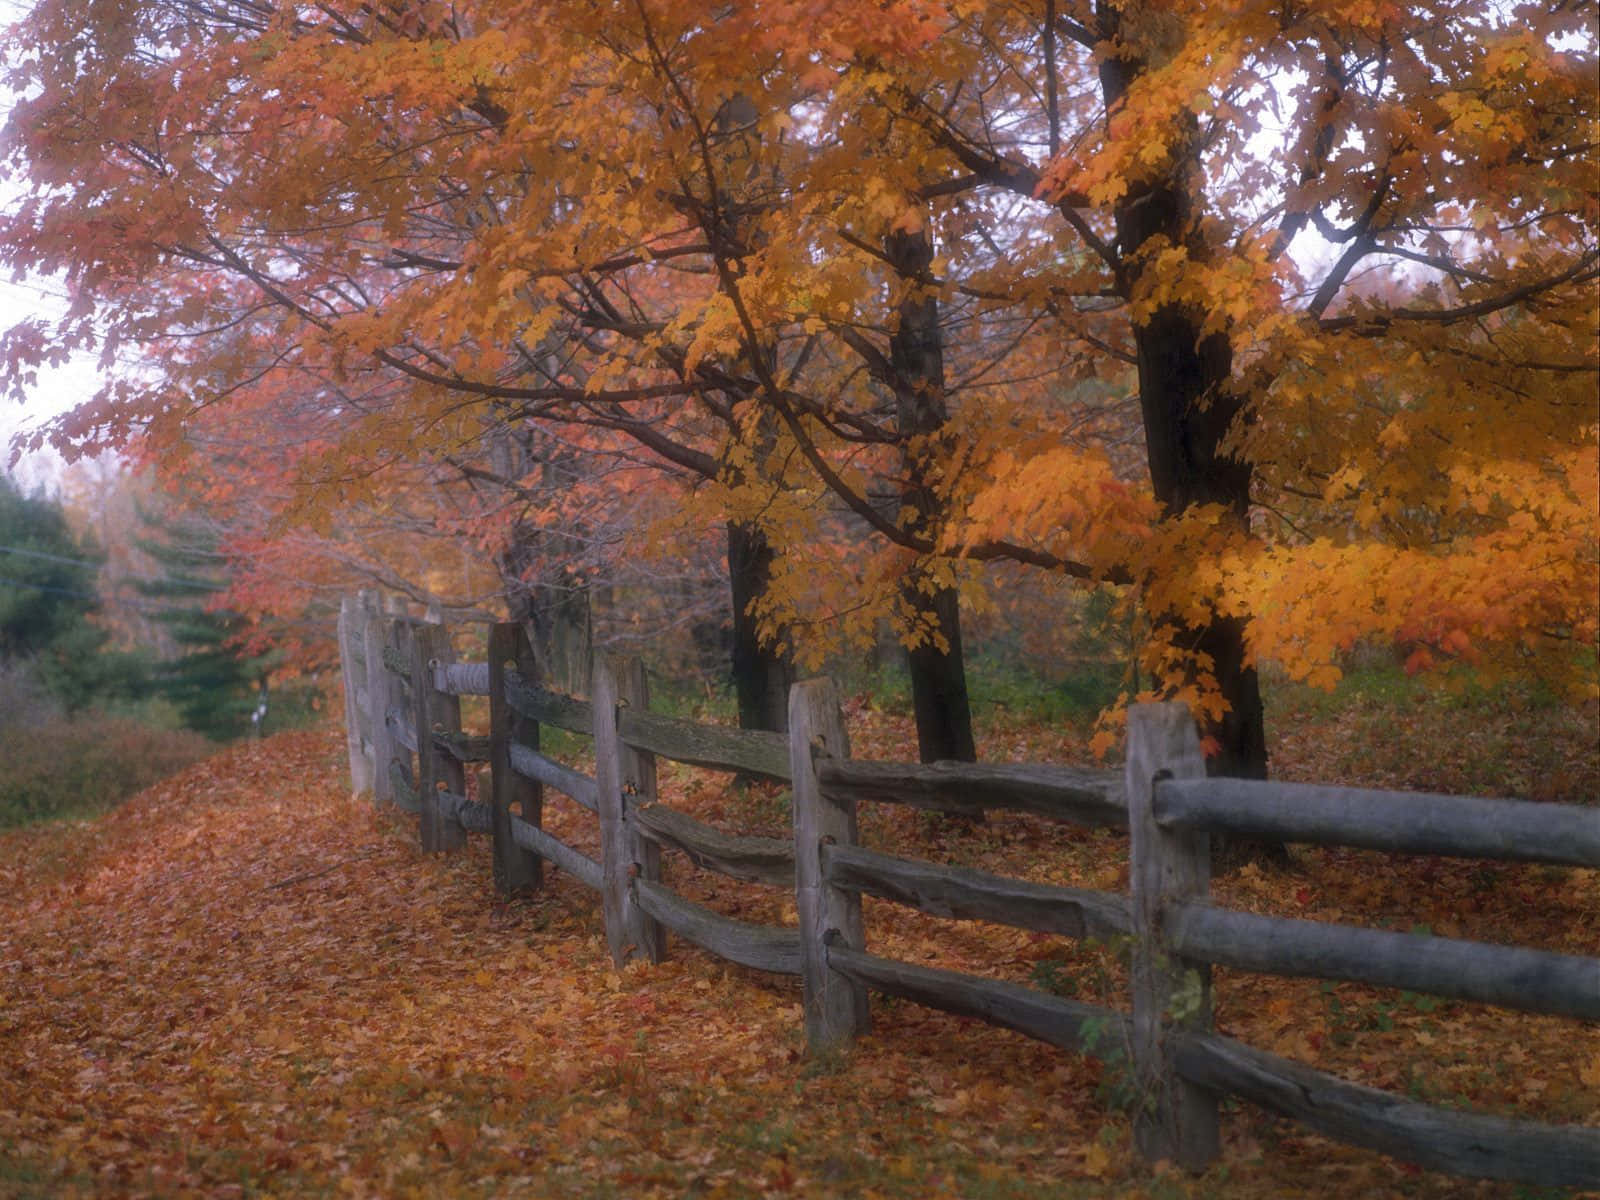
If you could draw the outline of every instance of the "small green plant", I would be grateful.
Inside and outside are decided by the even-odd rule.
[[[1063,997],[1070,997],[1076,995],[1078,990],[1078,981],[1070,971],[1070,966],[1065,960],[1053,957],[1039,960],[1035,963],[1030,975],[1030,983],[1039,990]]]
[[[1168,999],[1168,1018],[1174,1023],[1180,1025],[1188,1024],[1203,1011],[1206,999],[1205,981],[1197,970],[1191,968],[1182,972],[1178,986]]]

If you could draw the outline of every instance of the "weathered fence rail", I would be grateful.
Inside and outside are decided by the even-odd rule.
[[[1137,1086],[1134,1127],[1141,1152],[1198,1169],[1216,1157],[1218,1097],[1232,1094],[1329,1136],[1445,1172],[1553,1186],[1600,1186],[1600,1131],[1442,1109],[1365,1087],[1215,1034],[1211,1026],[1210,967],[1361,982],[1532,1012],[1600,1022],[1600,958],[1233,912],[1210,903],[1208,836],[1215,833],[1378,849],[1600,867],[1600,808],[1206,778],[1194,726],[1178,706],[1138,706],[1130,713],[1128,763],[1123,772],[1028,764],[920,765],[853,761],[836,697],[826,680],[796,685],[790,700],[790,735],[740,732],[653,714],[638,664],[596,661],[591,703],[539,686],[524,636],[509,624],[490,628],[486,662],[455,662],[445,630],[388,612],[367,596],[341,606],[340,629],[352,786],[417,814],[424,848],[450,851],[471,831],[493,838],[495,883],[508,892],[539,885],[547,862],[600,893],[614,960],[660,959],[669,933],[744,967],[801,976],[807,1041],[814,1052],[843,1048],[868,1028],[870,990],[1003,1026],[1060,1047],[1122,1060]],[[885,854],[858,845],[856,811],[863,800],[964,813],[1005,810],[1130,832],[1129,895],[1045,885]],[[861,896],[884,898],[937,917],[989,921],[1067,937],[1130,940],[1132,1013],[1070,1001],[1010,982],[890,960],[867,952]],[[795,832],[789,840],[727,833],[656,801],[655,758],[790,782]],[[680,896],[660,880],[662,849],[719,874],[794,892],[799,927],[782,929],[739,921]],[[545,788],[563,794],[599,818],[599,861],[542,827]],[[540,752],[543,725],[594,738],[596,772],[592,778]],[[461,731],[460,696],[488,696],[490,728],[486,738]],[[476,799],[469,799],[465,767],[487,761]]]

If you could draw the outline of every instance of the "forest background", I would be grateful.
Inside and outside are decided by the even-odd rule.
[[[1530,682],[1572,700],[1597,690],[1595,44],[1593,12],[1568,4],[1267,5],[797,2],[734,4],[704,14],[651,4],[406,4],[380,12],[130,0],[94,6],[41,2],[12,30],[3,261],[60,280],[66,312],[13,324],[0,345],[0,384],[23,397],[42,368],[88,351],[116,370],[94,397],[32,436],[73,455],[112,447],[159,472],[162,487],[205,515],[245,651],[277,647],[281,673],[327,666],[330,596],[371,579],[444,616],[526,620],[552,680],[571,679],[589,644],[675,646],[663,670],[725,662],[742,725],[780,728],[788,681],[834,657],[903,646],[923,759],[974,756],[962,623],[986,622],[1015,662],[1083,658],[1086,631],[1122,674],[1095,746],[1109,748],[1127,698],[1176,695],[1202,720],[1213,770],[1260,777],[1269,769],[1259,669],[1326,688],[1360,648],[1419,672]]]

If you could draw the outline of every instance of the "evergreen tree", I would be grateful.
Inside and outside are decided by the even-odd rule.
[[[0,474],[0,662],[12,673],[23,672],[69,713],[139,699],[148,688],[148,664],[142,655],[111,650],[109,634],[90,620],[100,607],[96,584],[101,555],[92,542],[74,535],[61,504],[40,494],[25,495],[10,478]]]
[[[0,658],[13,659],[38,654],[87,621],[88,616],[97,606],[95,579],[99,564],[96,552],[73,535],[61,506],[39,494],[25,496],[10,478],[0,474]]]
[[[187,515],[153,516],[144,512],[141,517],[156,536],[138,539],[139,548],[153,560],[161,574],[137,587],[154,604],[150,615],[165,628],[176,648],[176,655],[159,666],[156,687],[177,708],[187,726],[219,741],[260,730],[267,699],[271,655],[246,655],[236,645],[245,625],[242,616],[216,604],[227,585],[228,565],[217,532],[202,517]]]

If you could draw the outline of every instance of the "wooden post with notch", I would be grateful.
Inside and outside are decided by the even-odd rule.
[[[793,793],[796,898],[800,935],[804,1017],[808,1054],[819,1055],[841,1050],[868,1031],[870,1020],[866,987],[828,969],[827,948],[830,943],[861,951],[865,948],[860,893],[831,886],[822,876],[821,851],[825,843],[855,845],[858,839],[855,801],[830,798],[822,793],[815,766],[816,758],[848,758],[850,745],[832,680],[818,679],[794,684],[789,699],[789,748]]]
[[[363,611],[357,598],[346,595],[341,598],[338,622],[338,633],[345,712],[347,750],[352,794],[357,797],[371,790],[373,773],[371,752],[372,740],[368,717],[369,705],[364,695],[367,685],[361,644],[364,630]]]
[[[659,924],[636,905],[631,884],[634,877],[659,880],[659,847],[641,835],[628,817],[628,806],[655,800],[655,756],[625,745],[617,727],[617,706],[624,704],[643,710],[647,697],[642,663],[613,664],[598,655],[594,661],[591,690],[598,804],[602,840],[603,898],[607,938],[614,962],[619,967],[636,957],[657,963],[664,955],[664,934]]]
[[[410,624],[412,716],[416,733],[418,766],[417,783],[420,806],[420,836],[423,852],[447,852],[461,849],[466,843],[466,831],[456,818],[453,804],[446,803],[446,795],[465,796],[465,771],[454,755],[442,751],[434,742],[434,733],[460,733],[460,701],[455,695],[437,690],[435,671],[454,659],[448,631],[443,625],[427,623]]]
[[[1125,781],[1129,807],[1131,892],[1134,940],[1131,967],[1133,1062],[1141,1102],[1133,1121],[1137,1146],[1146,1160],[1169,1160],[1189,1170],[1203,1170],[1219,1153],[1217,1094],[1181,1078],[1166,1043],[1167,1031],[1209,1032],[1212,1022],[1209,964],[1182,959],[1167,945],[1162,928],[1163,915],[1173,906],[1207,899],[1210,883],[1209,836],[1204,832],[1164,830],[1154,821],[1153,792],[1159,778],[1204,778],[1205,763],[1193,720],[1183,703],[1137,704],[1129,708]]]
[[[391,690],[390,677],[384,659],[384,651],[388,638],[387,621],[380,609],[379,593],[365,589],[360,595],[363,654],[366,660],[366,686],[365,693],[372,751],[372,791],[375,804],[382,806],[394,803],[395,795],[390,772],[392,763],[397,756],[397,747],[386,719]]]
[[[518,806],[522,820],[536,827],[542,826],[543,786],[512,771],[510,748],[513,741],[537,752],[540,747],[539,723],[512,710],[505,691],[507,669],[516,669],[525,680],[534,678],[534,658],[523,627],[514,623],[496,623],[490,627],[487,651],[489,683],[490,731],[490,794],[493,848],[493,873],[496,890],[507,895],[531,891],[543,885],[542,858],[514,842],[512,819],[512,805]]]

